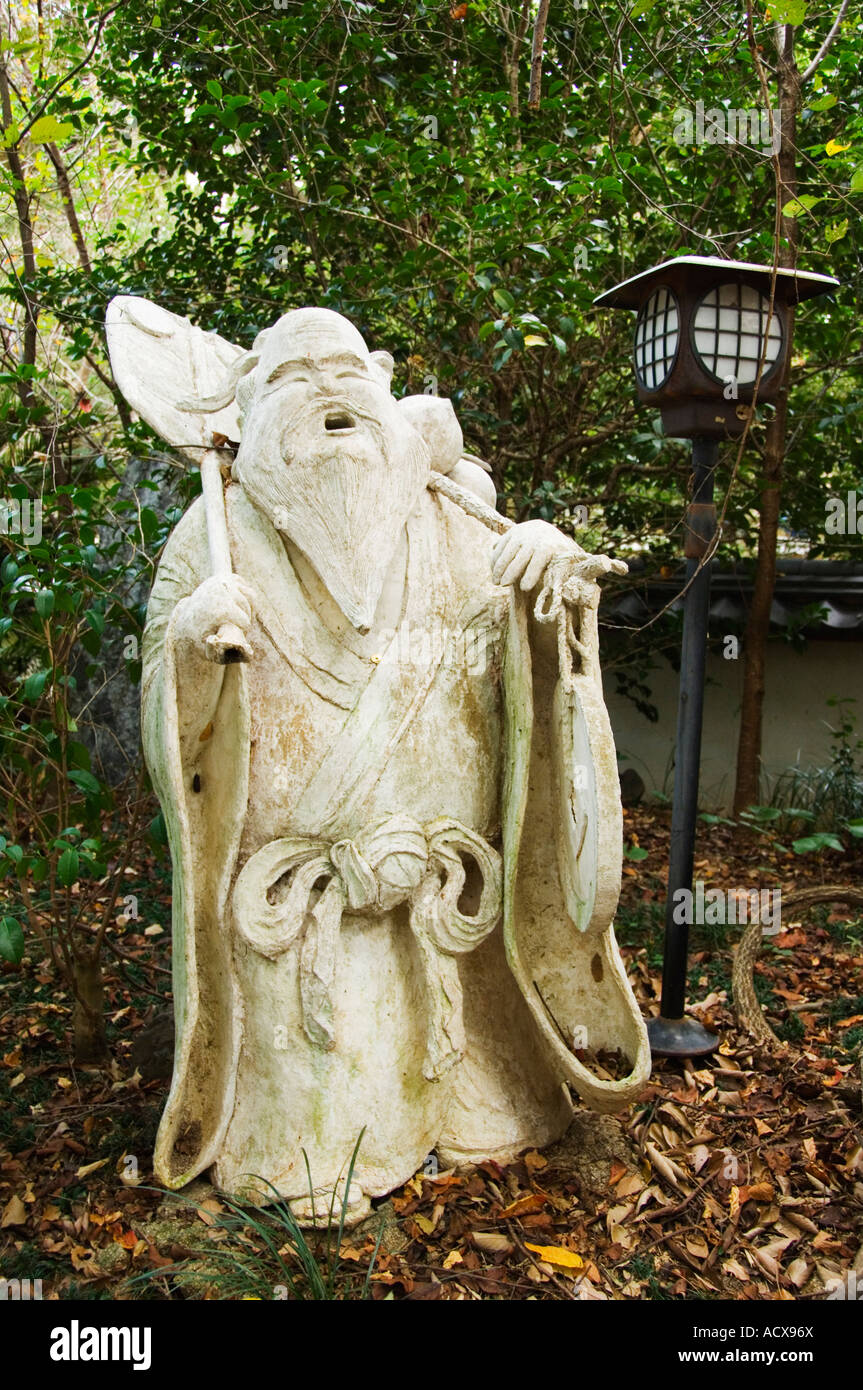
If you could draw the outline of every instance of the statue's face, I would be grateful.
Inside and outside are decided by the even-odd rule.
[[[310,451],[337,455],[369,441],[376,424],[379,431],[385,419],[392,417],[394,406],[386,373],[369,354],[359,333],[345,320],[333,315],[336,321],[291,331],[289,315],[284,333],[275,327],[265,346],[256,374],[257,382],[253,407],[255,433],[273,426],[282,430],[281,448],[284,455],[305,457]]]
[[[303,320],[288,314],[268,333],[255,374],[254,396],[246,413],[234,472],[258,508],[304,552],[352,624],[362,631],[370,629],[383,584],[407,519],[428,479],[429,460],[425,445],[398,410],[389,388],[389,375],[349,322],[334,314]]]

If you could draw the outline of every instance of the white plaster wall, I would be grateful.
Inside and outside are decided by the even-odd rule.
[[[810,643],[803,654],[786,645],[771,641],[768,648],[762,754],[766,772],[774,776],[798,761],[801,766],[825,765],[829,760],[830,742],[828,723],[835,721],[836,711],[825,704],[830,696],[856,697],[857,732],[863,737],[863,643],[819,641]],[[606,678],[606,695],[621,768],[632,766],[639,772],[649,791],[656,789],[671,793],[678,689],[678,676],[663,658],[660,667],[650,675],[652,699],[659,712],[659,721],[653,725],[628,701],[613,693],[613,676]],[[707,667],[699,802],[703,809],[728,810],[733,796],[743,670],[743,662],[710,655]]]

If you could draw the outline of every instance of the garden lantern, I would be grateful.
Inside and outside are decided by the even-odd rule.
[[[713,485],[720,440],[740,437],[756,404],[774,400],[782,385],[790,345],[789,308],[800,300],[837,289],[838,281],[829,276],[780,268],[775,273],[772,267],[699,256],[680,256],[633,277],[594,299],[595,306],[636,310],[633,361],[639,400],[659,408],[666,436],[692,439],[692,483],[685,527],[686,580],[660,1016],[647,1023],[652,1050],[659,1055],[702,1056],[714,1050],[719,1039],[684,1013],[689,923],[674,920],[678,890],[692,888],[710,587],[710,565],[703,562],[716,531]]]
[[[773,268],[712,257],[682,256],[645,271],[597,297],[596,306],[637,310],[633,358],[639,400],[659,407],[666,436],[681,438],[732,438],[742,433],[750,411],[762,354],[764,359],[758,390],[758,403],[773,401],[779,390],[789,347],[788,308],[801,300],[837,288],[838,282],[829,276],[778,268],[771,313],[770,290]]]

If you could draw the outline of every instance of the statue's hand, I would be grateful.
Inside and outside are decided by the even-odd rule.
[[[563,555],[582,556],[586,553],[570,538],[543,520],[531,520],[516,525],[503,534],[495,543],[492,550],[492,579],[495,584],[507,585],[519,582],[522,590],[529,591],[540,582],[548,564],[553,558]]]
[[[180,601],[175,611],[175,631],[177,640],[195,650],[199,656],[212,660],[216,659],[212,645],[206,642],[225,624],[234,624],[245,636],[251,624],[253,591],[247,583],[235,575],[226,578],[214,576],[204,581],[186,598]]]

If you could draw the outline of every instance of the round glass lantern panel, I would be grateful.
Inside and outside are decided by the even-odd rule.
[[[751,286],[728,282],[712,289],[701,299],[693,318],[693,340],[698,357],[709,372],[722,382],[731,377],[741,386],[755,383],[762,354],[764,359],[763,376],[767,375],[780,357],[783,341],[782,326],[774,304],[773,314],[769,314],[769,300]]]
[[[658,287],[640,310],[636,324],[634,354],[637,378],[642,387],[648,390],[657,390],[668,378],[676,358],[679,339],[679,315],[677,302],[672,292],[666,287]]]

